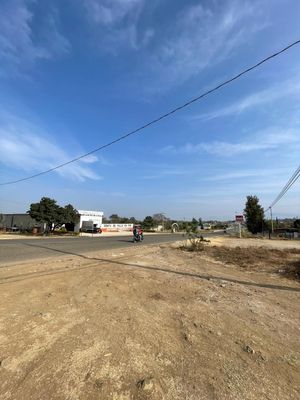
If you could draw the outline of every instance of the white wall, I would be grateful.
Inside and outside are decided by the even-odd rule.
[[[98,211],[92,211],[82,210],[78,210],[80,217],[79,223],[76,224],[74,228],[74,230],[78,232],[82,226],[82,223],[85,222],[91,221],[94,224],[96,224],[96,227],[100,227],[102,225],[103,213],[104,212]]]

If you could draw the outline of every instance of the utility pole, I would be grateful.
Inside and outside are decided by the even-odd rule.
[[[271,233],[273,233],[274,232],[273,223],[272,209],[270,206],[270,210],[271,224]]]

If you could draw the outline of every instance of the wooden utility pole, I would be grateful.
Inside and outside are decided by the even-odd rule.
[[[275,232],[274,231],[273,222],[272,209],[270,206],[270,210],[271,222],[271,233]]]

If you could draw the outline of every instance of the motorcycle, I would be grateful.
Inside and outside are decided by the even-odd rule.
[[[143,241],[144,237],[143,238],[143,234],[142,234],[137,233],[133,235],[133,243],[138,242],[139,242]]]

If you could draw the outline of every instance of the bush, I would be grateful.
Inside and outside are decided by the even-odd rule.
[[[188,237],[188,240],[186,244],[182,246],[181,247],[182,250],[193,252],[200,252],[204,251],[205,247],[205,243],[211,243],[209,242],[211,241],[204,239],[202,235],[199,236],[190,234]]]

